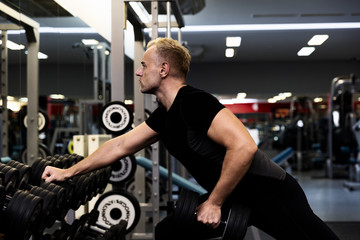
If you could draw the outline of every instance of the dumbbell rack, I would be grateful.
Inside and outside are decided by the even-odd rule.
[[[39,158],[31,167],[13,160],[11,160],[6,164],[0,164],[0,220],[2,223],[0,226],[0,232],[5,234],[6,239],[27,239],[31,236],[34,240],[39,239],[55,239],[60,239],[59,236],[66,236],[66,239],[74,239],[75,234],[79,235],[83,230],[98,236],[104,235],[107,231],[103,229],[102,233],[91,230],[95,228],[94,217],[94,213],[84,214],[70,224],[65,221],[65,216],[70,209],[74,210],[78,209],[80,205],[86,204],[94,196],[104,191],[111,174],[111,168],[109,167],[76,177],[68,181],[59,183],[48,183],[41,181],[41,176],[45,167],[49,165],[62,168],[67,168],[83,159],[83,157],[75,154],[72,155],[62,156],[57,155],[43,159]],[[62,226],[52,234],[48,233],[44,235],[45,229],[54,228],[56,220]],[[113,229],[119,230],[118,226]]]

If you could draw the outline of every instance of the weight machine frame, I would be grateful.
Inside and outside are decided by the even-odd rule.
[[[28,101],[27,114],[28,118],[27,137],[27,147],[28,151],[27,158],[30,166],[36,159],[38,154],[38,141],[33,141],[38,139],[38,93],[39,71],[39,62],[38,57],[40,36],[38,31],[40,24],[23,14],[18,12],[1,2],[0,3],[0,10],[10,22],[14,24],[0,24],[2,44],[1,61],[2,59],[1,68],[2,71],[1,76],[1,97],[3,101],[2,130],[2,145],[1,149],[2,151],[1,155],[5,157],[8,155],[8,146],[7,142],[8,134],[7,130],[8,126],[7,98],[8,92],[8,54],[6,45],[7,37],[7,30],[19,30],[24,29],[26,34],[28,46],[27,63],[27,93]]]
[[[179,27],[178,39],[181,43],[181,28],[185,26],[177,0],[166,1],[136,0],[132,1],[116,0],[112,0],[112,11],[111,44],[112,49],[111,60],[111,77],[112,81],[111,92],[111,97],[112,101],[124,101],[124,32],[118,29],[125,29],[125,22],[128,17],[131,22],[134,26],[135,41],[134,58],[134,70],[139,67],[144,51],[144,40],[142,32],[143,27],[152,27],[152,39],[158,38],[158,28],[160,24],[158,20],[159,9],[158,2],[166,2],[167,20],[165,25],[167,29],[167,37],[171,37],[171,26]],[[151,158],[153,162],[152,181],[152,204],[145,204],[145,170],[138,168],[135,174],[135,196],[139,201],[143,212],[152,210],[153,226],[153,232],[156,225],[160,220],[159,167],[160,159],[159,142],[152,144],[152,154]],[[157,101],[155,96],[145,96],[139,92],[139,83],[134,72],[134,104],[135,112],[134,125],[136,126],[145,121],[145,103],[149,106],[148,108],[151,112],[157,108]],[[128,12],[126,2],[151,2],[151,7],[152,23],[142,23],[134,12],[130,12],[129,16],[124,17]],[[143,213],[131,239],[153,239],[152,234],[146,234],[146,230],[145,223],[146,219]],[[178,24],[174,25],[171,21],[171,11],[172,9]],[[143,150],[136,154],[136,156],[145,156],[145,151]],[[171,186],[171,176],[169,179],[169,186]],[[171,166],[168,170],[171,171]]]

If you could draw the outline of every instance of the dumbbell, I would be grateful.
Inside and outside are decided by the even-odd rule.
[[[4,185],[4,181],[5,177],[4,173],[0,171],[0,185]]]
[[[49,191],[41,187],[29,185],[28,182],[31,176],[31,167],[29,166],[13,160],[11,160],[6,164],[7,168],[10,167],[14,169],[11,171],[18,171],[18,174],[14,174],[18,176],[18,185],[14,184],[6,190],[10,192],[15,192],[17,189],[27,191],[32,194],[39,197],[43,200],[43,206],[42,211],[41,218],[38,222],[38,227],[39,233],[42,233],[46,226],[49,227],[54,223],[56,219],[56,215],[54,214],[54,210],[57,205],[56,204],[57,199],[55,193]],[[58,207],[62,208],[63,206]],[[2,167],[0,164],[0,168]]]
[[[49,156],[45,159],[38,158],[33,164],[32,167],[32,174],[30,183],[33,185],[43,187],[43,182],[41,178],[42,174],[46,167],[46,166],[53,165],[51,164],[57,160],[51,160],[52,158],[53,157]],[[62,202],[62,203],[60,217],[65,216],[66,214],[66,209],[69,210],[71,204],[72,198],[74,191],[74,187],[70,180],[66,180],[68,181],[60,182],[52,182],[55,184],[61,187],[65,190],[64,195],[65,193],[64,202]]]
[[[105,240],[125,240],[125,238],[127,227],[128,222],[127,221],[123,219],[117,224],[113,225],[109,228],[105,228],[102,226],[97,224],[97,220],[99,216],[99,211],[95,209],[94,209],[89,213],[84,214],[80,217],[80,221],[84,222],[83,232],[82,233],[80,239]]]
[[[111,175],[111,167],[107,167],[105,168],[99,169],[89,173],[81,175],[76,176],[71,179],[74,185],[74,200],[72,203],[71,208],[76,211],[80,206],[84,204],[91,199],[96,195],[104,192],[106,186]]]
[[[226,221],[221,221],[220,224],[224,226],[224,229],[221,240],[239,240],[243,239],[246,233],[248,225],[248,221],[250,214],[250,209],[244,206],[237,204],[232,204],[230,209],[228,212]],[[175,205],[173,218],[175,223],[179,226],[183,226],[187,224],[192,224],[196,222],[196,209],[198,205],[199,201],[199,193],[194,192],[187,189],[183,188],[180,193]]]
[[[18,186],[20,186],[25,183],[28,183],[31,176],[31,167],[29,166],[14,160],[10,160],[6,165],[16,169],[20,172],[19,173]]]
[[[13,189],[17,188],[19,179],[19,171],[5,164],[0,163],[0,172],[4,173],[3,174],[3,177],[2,184],[5,188],[5,191],[7,191],[11,188]]]
[[[11,196],[5,191],[5,187],[0,186],[0,232],[4,233],[7,239],[24,239],[28,240],[34,231],[36,231],[36,224],[39,220],[39,216],[41,215],[41,211],[43,204],[43,200],[39,197],[29,193],[19,190],[15,191]]]

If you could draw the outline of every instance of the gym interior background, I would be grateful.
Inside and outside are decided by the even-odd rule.
[[[357,122],[359,118],[360,54],[360,3],[355,0],[292,1],[288,3],[283,1],[248,0],[177,0],[184,23],[181,32],[181,41],[189,50],[193,58],[188,79],[189,84],[214,94],[235,113],[253,133],[261,148],[276,159],[283,150],[293,147],[293,154],[279,162],[296,176],[303,187],[315,212],[323,219],[344,239],[357,239],[360,234],[360,179],[357,134]],[[95,56],[94,46],[101,43],[107,47],[111,56],[111,40],[109,29],[112,1],[79,1],[75,7],[64,0],[49,1],[31,0],[2,0],[0,2],[39,23],[40,42],[39,51],[47,56],[39,61],[39,108],[45,112],[49,121],[39,140],[49,155],[69,153],[67,148],[74,135],[79,134],[78,130],[72,132],[85,117],[89,125],[80,134],[101,134],[106,132],[96,118],[105,102],[93,106],[89,113],[83,115],[79,113],[79,103],[94,100],[94,92],[98,90],[93,80],[100,78],[93,72],[102,68]],[[8,104],[13,104],[9,122],[11,139],[7,142],[11,150],[8,157],[17,161],[22,161],[21,154],[26,146],[19,110],[28,91],[27,76],[27,37],[25,31],[7,30],[8,39],[20,45],[19,50],[8,50],[7,60],[8,64]],[[124,45],[124,101],[132,110],[135,98],[134,77],[134,40],[131,23],[127,21]],[[142,239],[133,233],[144,232],[151,234],[151,211],[141,209],[140,225],[126,238]],[[270,239],[266,234],[252,229],[247,233],[246,239]],[[315,35],[328,35],[323,45],[313,45],[307,42]],[[226,37],[240,37],[240,46],[226,47]],[[174,162],[173,171],[188,180],[189,176]],[[151,29],[143,27],[144,44],[151,39]],[[299,56],[299,50],[304,47],[313,48],[310,56]],[[143,1],[144,11],[151,17],[150,1]],[[161,15],[166,14],[166,2],[159,2]],[[234,57],[225,57],[226,48],[234,49]],[[172,27],[171,37],[178,39],[178,28]],[[98,43],[86,45],[82,39],[96,39]],[[166,36],[165,28],[158,28],[159,36]],[[287,98],[274,101],[273,97],[287,94]],[[53,137],[56,129],[70,128]],[[4,25],[12,20],[4,16],[0,19]],[[63,99],[50,98],[52,94],[63,95]],[[107,88],[111,89],[111,80],[106,76]],[[160,186],[161,191],[167,191],[166,187]],[[148,169],[144,174],[150,179]],[[141,228],[142,220],[147,227]],[[171,21],[176,22],[174,15]],[[168,166],[165,160],[164,167]]]

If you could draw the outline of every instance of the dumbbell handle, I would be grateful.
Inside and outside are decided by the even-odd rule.
[[[221,219],[219,224],[221,224],[226,225],[227,223],[227,221],[222,220]],[[196,218],[197,212],[197,211],[194,213],[194,214]]]

